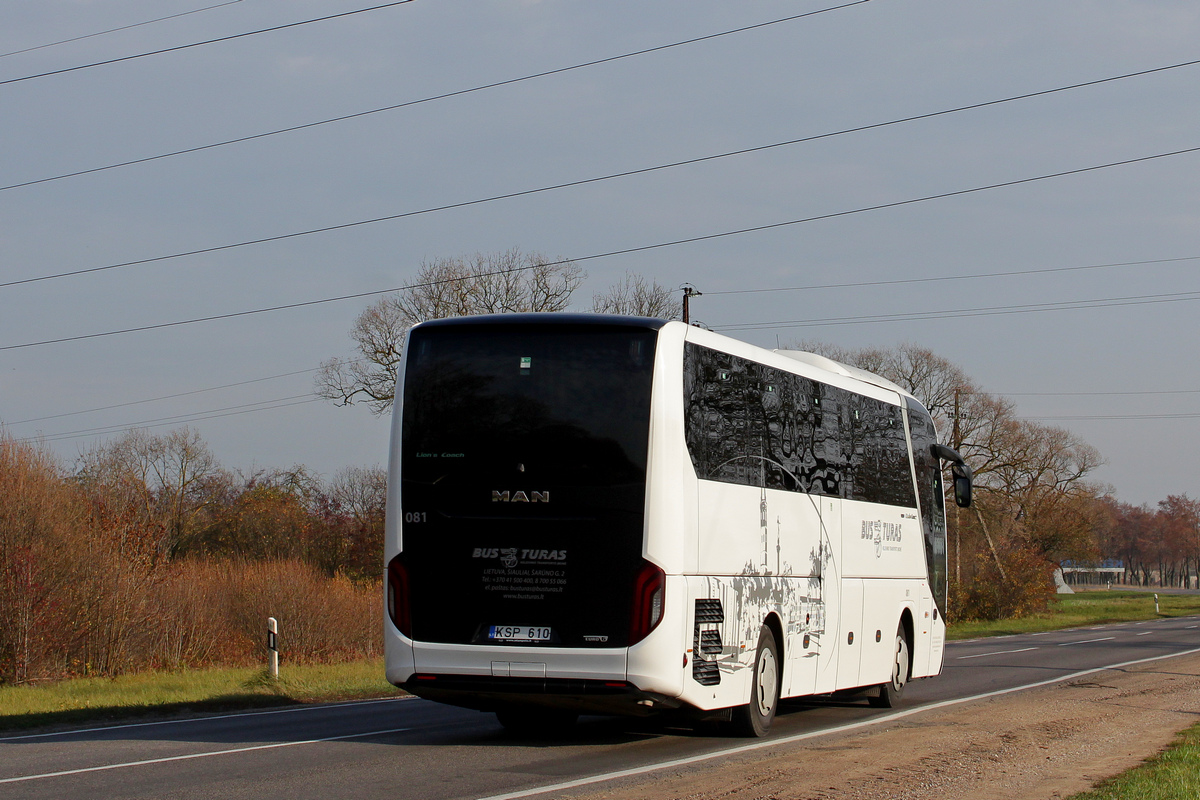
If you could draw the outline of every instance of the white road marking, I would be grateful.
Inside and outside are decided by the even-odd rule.
[[[1024,652],[1039,649],[1036,647],[1029,647],[1020,649],[1001,651],[956,657],[958,660],[970,659],[997,655]]]
[[[296,706],[279,709],[240,712],[227,714],[123,724],[90,728],[69,729],[60,731],[4,737],[0,737],[0,742],[65,736],[154,726],[179,725],[190,723],[233,718],[244,718],[292,713],[307,711],[314,711],[347,706],[357,706],[417,699],[414,696],[406,696],[327,704]]]
[[[1117,637],[1105,637],[1101,638],[1060,643],[1056,646],[1069,646],[1078,644],[1089,643],[1112,640]]]
[[[12,783],[135,767],[217,756],[303,745],[403,732],[412,729],[406,727],[300,741],[284,742],[196,753],[130,762],[111,764],[68,770],[0,779],[0,784]]]
[[[1141,632],[1134,635],[1136,636],[1140,636],[1151,635],[1155,632],[1151,631],[1147,631],[1145,632]]]
[[[1118,669],[1178,657],[1200,653],[1200,647],[1182,652],[1108,665],[1038,682],[958,699],[943,701],[841,726],[764,741],[705,754],[662,762],[514,792],[484,797],[477,800],[512,800],[563,791],[593,784],[679,767],[818,737],[849,731],[889,722],[920,713],[1069,681],[1113,669]]]

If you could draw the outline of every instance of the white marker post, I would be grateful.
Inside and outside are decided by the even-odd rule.
[[[1155,608],[1156,614],[1160,614],[1159,601],[1159,597],[1157,593],[1155,593],[1154,596]]]
[[[279,675],[279,656],[277,643],[278,627],[277,620],[273,617],[268,617],[268,634],[267,638],[268,656],[268,671],[271,678],[277,680]]]

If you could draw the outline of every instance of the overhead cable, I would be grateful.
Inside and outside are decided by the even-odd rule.
[[[150,428],[181,424],[261,411],[306,404],[321,400],[309,394],[305,394],[226,407],[209,411],[163,417],[133,424],[112,425],[72,431],[47,436],[29,437],[17,441],[54,441],[115,433],[132,428]]]
[[[45,183],[207,150],[354,119],[403,108],[465,95],[665,50],[753,30],[864,3],[869,0],[856,0],[849,3],[710,34],[536,73],[386,106],[216,142],[53,176],[0,186],[1,191]],[[683,162],[622,174],[633,174],[716,158],[809,140],[803,139]],[[1187,65],[1181,64],[1149,71],[1159,71]],[[622,175],[614,175],[591,180],[604,180]],[[581,181],[562,185],[567,186],[591,181]],[[836,134],[825,134],[814,138],[822,138]],[[533,190],[544,191],[561,186]],[[486,202],[494,198],[477,202]]]
[[[800,291],[874,287],[935,282],[1049,274],[1076,271],[1091,270],[1170,263],[1195,260],[1200,260],[1200,256],[1170,258],[1084,265],[1064,267],[1021,270],[914,278],[879,280],[825,284],[716,291],[706,291],[704,296],[730,295],[754,293],[772,293],[788,291]]]
[[[880,210],[1014,186],[1186,154],[1200,152],[1200,147],[1189,148],[1054,173],[930,195],[809,217],[616,250],[574,258],[519,267],[507,272],[517,272],[535,268],[618,256],[764,231]],[[95,333],[1,346],[2,351],[97,338],[234,318],[380,295],[407,289],[420,288],[453,282],[460,279],[448,279],[420,284],[413,284],[250,310]],[[471,277],[486,277],[501,272],[479,274]],[[810,324],[798,321],[794,325]],[[780,327],[792,326],[791,322]]]
[[[325,21],[379,10],[410,3],[415,0],[397,0],[384,4],[300,21],[176,46],[64,68],[4,80],[0,80],[0,86],[112,64],[233,40]]]
[[[1133,296],[1057,302],[915,312],[770,322],[736,323],[712,326],[713,331],[748,330],[769,330],[778,328],[819,327],[834,325],[918,321],[949,318],[986,316],[1098,308],[1104,307],[1141,305],[1200,300],[1200,291]]]
[[[0,282],[0,288],[101,272],[251,246],[369,225],[430,213],[475,205],[496,200],[514,198],[557,189],[648,172],[669,167],[709,160],[750,151],[738,151],[732,153],[619,173],[602,177],[587,179],[429,208],[247,240],[140,259],[22,279]],[[1189,148],[1179,150],[1024,179],[1000,183],[813,217],[638,248],[590,257],[595,258],[769,229],[894,207],[1081,173],[1195,152],[1200,148]]]
[[[214,9],[243,2],[241,0],[228,0],[220,3],[144,21],[73,37],[4,53],[0,53],[0,59],[21,54],[118,32],[195,14]]]
[[[258,383],[276,379],[315,372],[318,368],[309,369],[290,372],[211,387],[121,403],[21,420],[10,421],[4,424],[11,425],[26,424],[103,411],[165,400],[173,399]]]

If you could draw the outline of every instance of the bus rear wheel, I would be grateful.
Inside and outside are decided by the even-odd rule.
[[[868,698],[869,703],[872,707],[883,708],[891,708],[897,705],[900,701],[909,678],[909,646],[902,626],[897,630],[894,654],[892,661],[892,675],[890,681],[879,686],[877,695]]]
[[[764,625],[760,630],[759,640],[755,660],[750,703],[733,709],[730,727],[733,734],[750,737],[765,737],[769,731],[779,703],[780,669],[777,646],[774,634]]]
[[[511,706],[496,710],[497,719],[504,728],[511,733],[523,736],[545,736],[560,733],[574,725],[578,718],[578,713],[554,709],[530,706]]]

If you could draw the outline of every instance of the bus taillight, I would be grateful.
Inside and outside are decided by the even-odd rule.
[[[630,646],[644,639],[657,625],[664,615],[665,591],[665,573],[660,567],[645,561],[635,577],[633,605],[629,641]]]
[[[388,563],[387,578],[387,608],[390,619],[397,629],[407,637],[412,638],[409,586],[407,570],[401,561],[401,557],[398,555]]]

